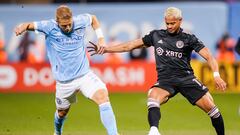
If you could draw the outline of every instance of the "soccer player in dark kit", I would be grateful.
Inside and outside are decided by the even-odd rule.
[[[217,106],[215,105],[212,97],[208,91],[208,88],[201,83],[197,79],[194,75],[193,70],[190,64],[191,54],[193,50],[205,59],[212,70],[217,89],[224,91],[226,87],[226,83],[221,79],[218,68],[218,65],[216,61],[209,50],[195,35],[184,32],[184,31],[180,26],[182,22],[182,14],[180,9],[174,7],[170,7],[165,10],[164,16],[166,27],[168,29],[154,30],[147,35],[141,38],[114,46],[110,46],[106,47],[97,45],[91,43],[92,45],[88,47],[88,51],[93,53],[91,55],[99,54],[121,52],[126,52],[132,50],[136,48],[148,47],[153,46],[154,48],[156,63],[156,69],[158,74],[158,78],[156,83],[152,86],[148,93],[148,98],[147,102],[148,110],[148,120],[150,127],[149,135],[160,135],[159,130],[158,132],[159,121],[161,117],[160,109],[160,105],[161,105],[167,102],[169,98],[174,97],[177,93],[181,93],[192,105],[195,105],[202,109],[204,112],[208,114],[211,119],[213,127],[215,128],[217,135],[224,135],[224,124],[222,116]]]

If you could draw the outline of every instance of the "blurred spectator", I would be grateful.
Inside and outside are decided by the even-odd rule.
[[[147,58],[148,52],[147,48],[139,48],[137,49],[132,50],[129,52],[129,56],[130,60],[146,60]],[[141,34],[139,32],[138,34],[138,38],[141,38]]]
[[[4,47],[4,43],[1,39],[0,41],[0,63],[6,63],[8,59],[7,57],[7,53],[5,51]]]
[[[19,55],[19,60],[22,61],[26,62],[27,60],[28,55],[29,45],[33,44],[34,41],[30,40],[29,36],[29,32],[26,32],[23,36],[22,41],[21,39],[20,43],[18,47]]]
[[[81,2],[81,1],[85,3],[87,0],[54,0],[52,1],[53,3],[78,3]],[[84,1],[86,1],[84,2]]]
[[[120,53],[107,53],[105,58],[105,62],[110,63],[119,64],[117,63],[122,63],[124,61]],[[109,42],[108,45],[109,46],[115,45],[121,43],[114,38],[116,37],[111,37]]]
[[[145,60],[147,57],[147,49],[145,48],[138,48],[140,49],[135,49],[131,51],[130,50],[129,56],[131,60]]]
[[[41,47],[45,45],[40,44],[36,41],[30,38],[30,33],[28,32],[26,32],[23,37],[18,48],[19,52],[19,57],[20,61],[24,62],[33,63],[37,63],[44,62],[45,60],[45,58],[44,47]]]
[[[219,62],[223,62],[232,63],[236,60],[234,52],[235,40],[227,33],[226,32],[218,42],[216,47],[217,49],[217,53],[216,58]]]
[[[235,47],[235,51],[240,55],[240,38],[239,36],[237,43]]]
[[[27,62],[32,63],[40,63],[45,61],[45,57],[44,48],[42,47],[43,45],[38,43],[37,41],[34,41],[33,44],[29,45],[27,60]]]

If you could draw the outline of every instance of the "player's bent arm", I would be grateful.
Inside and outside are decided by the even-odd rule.
[[[116,45],[113,46],[109,46],[105,48],[104,53],[108,53],[121,52],[127,52],[137,48],[140,48],[145,47],[143,42],[142,38],[141,38],[134,40],[123,43]]]
[[[33,31],[34,29],[34,23],[32,22],[25,22],[27,23],[23,23],[19,25],[15,28],[15,33],[17,36],[20,35],[26,31]]]
[[[213,72],[218,72],[219,71],[218,66],[218,64],[216,60],[213,56],[210,51],[207,47],[205,47],[199,51],[199,54],[206,60],[208,64],[211,68]]]
[[[92,25],[91,23],[93,29],[95,30],[99,28],[100,28],[100,24],[96,16],[95,15],[91,15],[92,19],[91,17],[92,21]]]
[[[226,82],[225,84],[224,80],[222,80],[218,71],[218,64],[216,60],[211,53],[208,48],[204,47],[206,48],[201,49],[199,52],[200,55],[205,59],[206,59],[208,64],[214,72],[213,74],[217,89],[220,89],[224,91],[226,88]]]

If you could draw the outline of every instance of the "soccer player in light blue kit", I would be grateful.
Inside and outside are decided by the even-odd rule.
[[[57,108],[54,119],[55,135],[61,135],[64,121],[72,103],[76,102],[76,94],[79,90],[86,97],[92,100],[99,105],[99,108],[101,120],[109,135],[116,135],[118,134],[115,117],[109,100],[108,93],[106,86],[90,69],[89,62],[87,58],[86,51],[86,47],[84,43],[84,39],[86,27],[91,26],[95,31],[98,38],[98,42],[99,46],[103,46],[105,44],[103,35],[100,26],[99,22],[96,17],[96,16],[88,14],[81,14],[76,16],[72,16],[72,12],[70,8],[65,5],[62,5],[57,8],[56,13],[56,19],[42,21],[36,22],[29,22],[23,23],[16,27],[15,31],[16,35],[20,35],[26,31],[32,31],[34,30],[45,34],[47,54],[50,62],[52,71],[55,79],[56,79],[56,108]]]

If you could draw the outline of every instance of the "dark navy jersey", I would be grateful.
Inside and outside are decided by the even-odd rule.
[[[192,51],[199,52],[202,48],[206,47],[204,45],[195,35],[186,33],[181,29],[180,28],[180,32],[176,34],[172,34],[170,33],[166,30],[154,30],[150,32],[150,34],[144,36],[142,39],[144,43],[147,47],[153,46],[155,55],[157,74],[158,72],[158,79],[166,79],[170,77],[183,77],[190,74],[193,74],[193,70],[190,64],[191,55]]]

